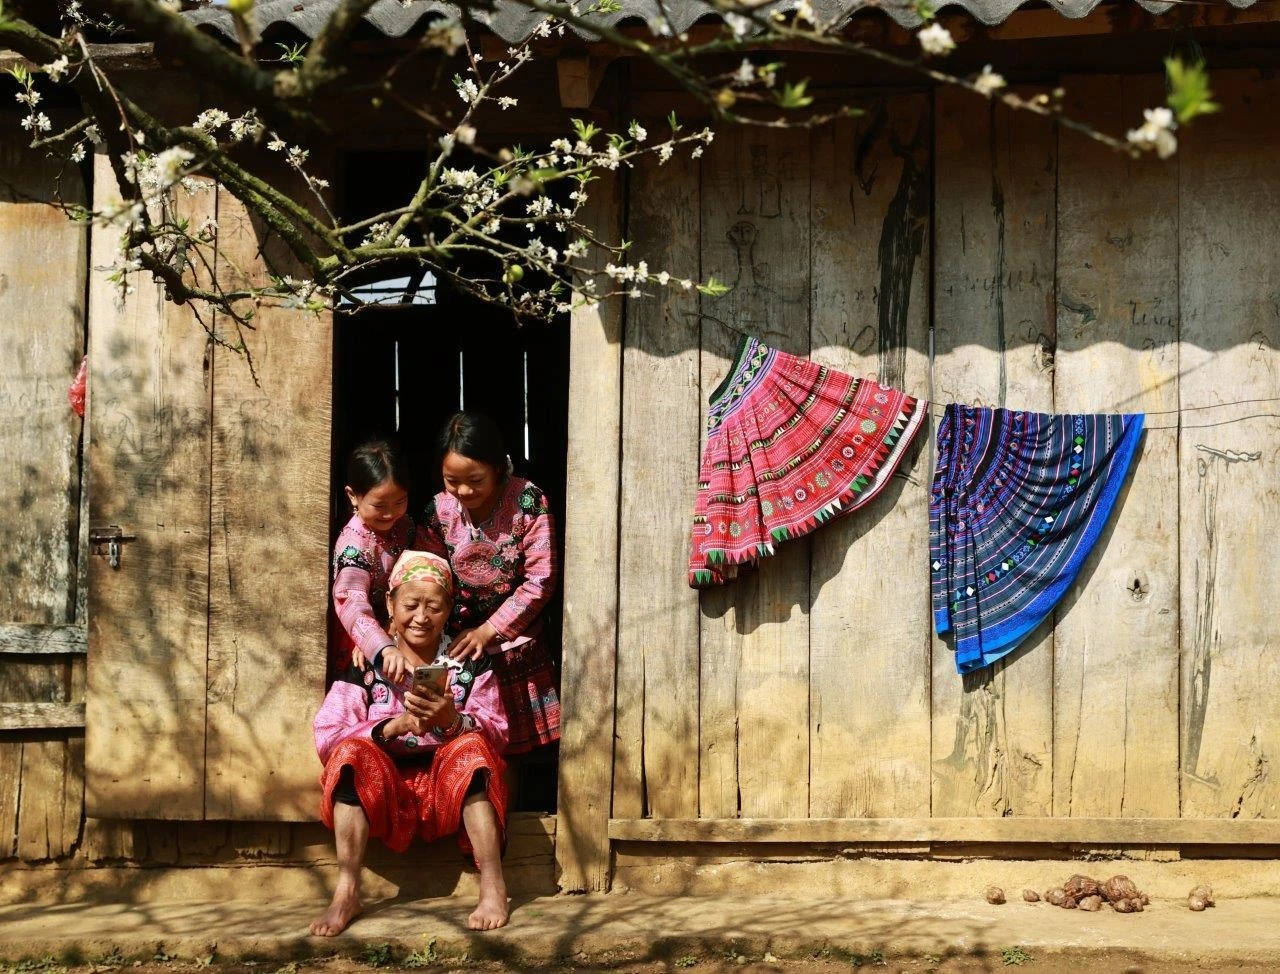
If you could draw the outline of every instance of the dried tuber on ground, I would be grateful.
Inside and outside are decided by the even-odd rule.
[[[1064,900],[1061,904],[1062,908],[1072,910],[1077,909],[1078,905],[1078,901],[1074,897],[1066,896]]]
[[[1024,889],[1022,896],[1025,901],[1029,903],[1039,902],[1041,899],[1040,895],[1035,890],[1029,889]]]
[[[1044,899],[1050,904],[1056,906],[1062,907],[1067,897],[1063,889],[1059,887],[1049,889],[1045,894]]]
[[[992,886],[987,888],[986,895],[987,902],[994,905],[1004,904],[1006,900],[1004,892],[1000,887]]]
[[[1150,903],[1150,899],[1146,893],[1141,893],[1138,898],[1138,902],[1144,907],[1148,906]]]
[[[1107,880],[1102,886],[1101,893],[1107,900],[1114,904],[1122,900],[1136,900],[1141,895],[1135,884],[1125,875],[1116,875]]]
[[[1079,901],[1078,908],[1085,911],[1096,912],[1100,910],[1103,900],[1101,896],[1097,894],[1085,897]]]
[[[1126,898],[1120,898],[1111,902],[1116,913],[1130,913],[1135,912],[1134,907],[1134,901]]]
[[[1101,890],[1098,882],[1090,877],[1080,874],[1074,874],[1063,885],[1064,893],[1078,901],[1091,896],[1100,895]]]
[[[1194,895],[1188,896],[1188,907],[1191,911],[1198,912],[1203,912],[1208,904],[1202,897]]]
[[[1190,891],[1189,897],[1197,897],[1203,900],[1206,907],[1211,907],[1215,906],[1212,888],[1209,884],[1199,884]]]

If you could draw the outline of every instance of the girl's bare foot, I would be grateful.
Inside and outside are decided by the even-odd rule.
[[[480,884],[480,897],[477,907],[468,917],[468,928],[475,930],[492,930],[507,925],[509,918],[509,908],[505,884],[500,877],[495,884],[482,876]]]
[[[310,924],[310,933],[315,936],[332,937],[341,933],[361,913],[361,903],[357,892],[340,887],[335,892],[333,899],[326,912]]]

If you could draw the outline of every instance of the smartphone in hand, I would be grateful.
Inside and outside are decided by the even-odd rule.
[[[416,694],[429,687],[439,694],[444,694],[447,686],[448,672],[448,666],[441,664],[428,664],[414,667],[412,688]]]

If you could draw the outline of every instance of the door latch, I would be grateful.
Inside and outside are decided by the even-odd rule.
[[[106,556],[109,566],[113,569],[118,569],[120,564],[121,544],[127,541],[136,540],[135,536],[125,534],[118,525],[110,525],[105,527],[91,527],[89,531],[89,541],[91,554]]]

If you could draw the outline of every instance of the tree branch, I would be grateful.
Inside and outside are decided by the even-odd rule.
[[[206,35],[181,16],[166,10],[154,0],[88,0],[89,6],[127,25],[192,66],[198,66],[202,76],[258,108],[264,118],[279,126],[309,129],[324,128],[319,119],[290,102],[296,86],[291,83],[289,72],[278,73],[265,70],[227,50],[219,41]]]
[[[300,92],[310,95],[325,84],[344,73],[342,68],[334,67],[334,63],[344,52],[351,35],[364,15],[377,0],[342,0],[341,4],[336,8],[322,30],[307,48],[306,57],[301,68],[295,75],[295,80]]]

